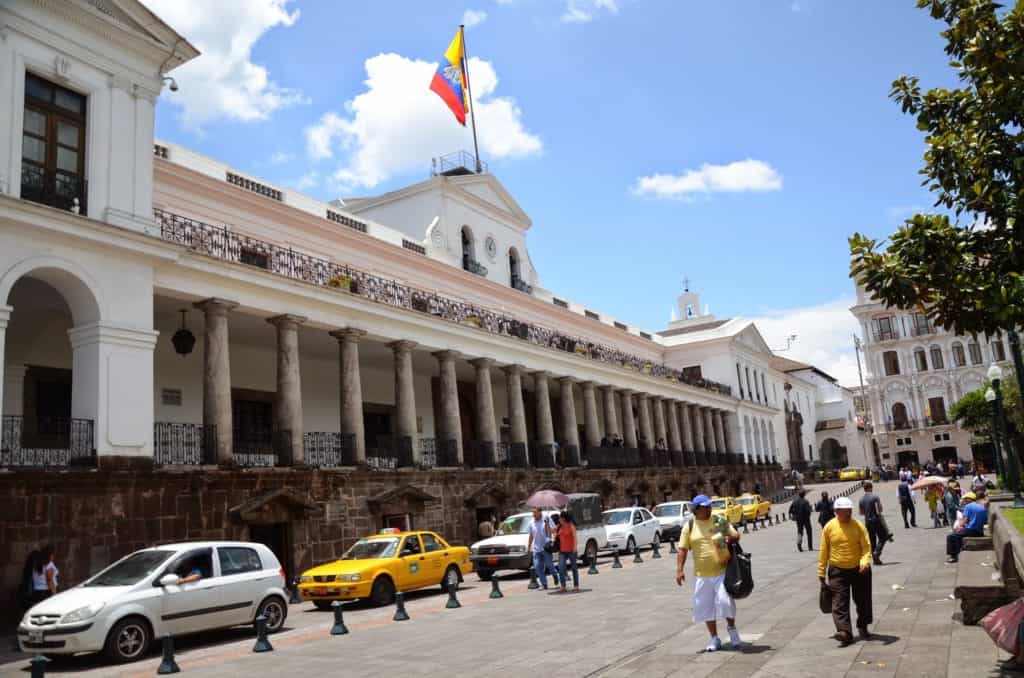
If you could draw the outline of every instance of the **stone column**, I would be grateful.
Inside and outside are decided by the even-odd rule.
[[[618,424],[618,420],[614,388],[611,386],[602,386],[603,398],[605,426],[605,433],[611,436],[620,432],[620,428]]]
[[[5,395],[4,396],[5,372],[5,347],[6,329],[9,323],[10,315],[14,308],[4,304],[0,304],[0,415],[5,414],[13,414],[15,413],[5,412],[3,407]]]
[[[646,394],[639,394],[640,435],[642,440],[646,440],[646,449],[653,449],[655,441],[653,439],[654,434],[650,409],[650,397]],[[643,442],[640,446],[643,447]]]
[[[339,347],[340,375],[339,385],[340,405],[340,431],[342,439],[340,452],[342,465],[356,465],[365,463],[366,457],[365,438],[358,343],[360,338],[366,335],[365,331],[354,328],[345,328],[329,333],[338,341]]]
[[[233,435],[231,381],[229,351],[229,328],[228,313],[239,305],[235,302],[214,298],[195,303],[196,308],[204,312],[204,382],[203,423],[207,430],[214,432],[215,444],[213,448],[217,463],[224,464],[232,461]]]
[[[718,456],[718,450],[715,438],[711,408],[701,408],[701,412],[703,419],[703,430],[705,441],[705,448],[708,454],[710,463],[714,464],[719,463]]]
[[[400,468],[414,466],[418,460],[416,412],[412,350],[417,344],[411,341],[400,340],[388,344],[393,353],[394,382],[396,414],[395,437],[395,453],[398,459],[397,464]]]
[[[682,443],[686,452],[692,453],[696,451],[692,421],[690,404],[685,403],[680,403],[680,415],[681,425]]]
[[[560,389],[560,400],[563,444],[562,449],[563,455],[562,466],[579,466],[579,440],[573,386],[575,380],[571,377],[566,376],[559,379]]]
[[[704,433],[704,420],[702,410],[699,406],[694,405],[690,408],[692,416],[692,425],[694,449],[697,462],[700,465],[706,465],[710,462],[707,455],[706,440]]]
[[[555,460],[553,456],[554,434],[550,403],[550,397],[548,380],[550,373],[543,371],[533,372],[535,399],[536,423],[536,449],[534,449],[533,460],[536,466],[542,468],[553,468]]]
[[[715,409],[712,413],[712,417],[714,437],[720,463],[730,463],[727,455],[728,451],[725,446],[723,428],[723,424],[720,410]]]
[[[600,447],[602,433],[599,426],[597,402],[595,385],[592,381],[588,381],[581,384],[583,396],[584,420],[584,425],[587,448],[596,448]]]
[[[679,452],[684,449],[680,432],[679,421],[679,403],[674,400],[668,400],[667,403],[668,410],[667,414],[668,424],[668,445],[671,451],[675,452]]]
[[[455,360],[460,357],[458,352],[448,350],[436,352],[432,355],[439,361],[439,373],[440,421],[436,422],[438,466],[461,466],[463,462],[463,447],[455,365]]]
[[[24,412],[24,382],[29,367],[19,364],[10,364],[4,365],[0,364],[0,402],[2,414],[9,416],[22,416]],[[2,336],[0,337],[0,350],[4,350]],[[0,329],[1,336],[4,330]]]
[[[476,415],[475,420],[477,436],[475,467],[491,467],[495,465],[498,435],[495,417],[491,376],[491,368],[494,363],[494,359],[481,357],[470,361],[476,371]]]
[[[636,426],[633,408],[633,391],[628,389],[622,389],[620,393],[622,417],[621,423],[624,448],[636,449],[638,445],[636,433]]]
[[[508,410],[508,415],[510,423],[510,465],[517,468],[522,468],[529,465],[528,443],[528,436],[522,390],[522,366],[514,364],[502,368],[506,375]]]
[[[733,444],[733,438],[731,428],[731,417],[728,412],[723,411],[719,411],[723,438],[724,449],[729,453],[733,455],[739,455]],[[733,456],[732,458],[734,462],[738,460],[738,456]]]
[[[300,361],[299,357],[298,334],[299,325],[305,322],[306,318],[289,314],[285,314],[266,319],[269,323],[275,326],[277,338],[277,386],[275,396],[274,419],[275,436],[274,447],[281,462],[297,466],[304,466],[303,422]]]
[[[664,402],[662,398],[657,396],[651,398],[654,412],[654,433],[655,439],[652,444],[652,447],[656,447],[659,440],[664,441],[667,447],[668,440],[668,436],[665,419],[664,410]]]

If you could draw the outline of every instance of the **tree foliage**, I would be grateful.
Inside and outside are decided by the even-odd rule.
[[[932,17],[947,24],[943,36],[950,65],[957,73],[960,87],[922,90],[917,77],[901,76],[893,83],[890,95],[906,113],[916,117],[918,129],[925,133],[923,183],[936,197],[935,206],[955,215],[955,221],[945,214],[917,214],[905,222],[886,244],[857,233],[850,238],[851,275],[883,303],[900,308],[916,308],[928,314],[934,324],[961,334],[989,334],[1024,324],[1024,196],[1024,0],[1009,9],[988,0],[918,0],[918,7],[928,9]]]
[[[984,395],[985,391],[983,389],[967,393],[950,407],[950,417],[964,428],[978,435],[992,437],[992,407],[985,399]]]

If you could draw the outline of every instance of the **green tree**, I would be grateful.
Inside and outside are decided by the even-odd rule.
[[[857,233],[850,238],[851,275],[879,300],[894,307],[922,310],[937,325],[963,335],[1008,333],[1018,375],[1023,372],[1016,328],[1024,324],[1024,83],[1024,0],[1007,9],[989,0],[918,0],[917,4],[947,26],[943,33],[950,67],[956,71],[960,87],[922,90],[917,77],[901,76],[893,83],[890,97],[916,119],[918,129],[925,133],[923,183],[936,197],[936,206],[954,215],[955,221],[945,214],[917,214],[905,222],[885,244]]]
[[[978,435],[992,438],[992,407],[984,398],[985,389],[968,393],[950,407],[950,417],[966,429]]]

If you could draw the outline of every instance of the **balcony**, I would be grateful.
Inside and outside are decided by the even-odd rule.
[[[873,341],[878,342],[891,341],[899,338],[899,332],[894,329],[888,330],[876,330],[872,332]]]
[[[935,329],[930,326],[921,327],[916,325],[911,327],[911,336],[915,337],[926,336],[935,333]]]
[[[71,466],[95,466],[96,458],[93,420],[61,417],[38,417],[34,419],[21,416],[4,415],[0,421],[0,468],[65,468]]]
[[[154,423],[154,464],[158,466],[216,464],[216,427],[199,424],[183,423],[158,422]]]
[[[87,214],[87,181],[80,176],[41,168],[35,165],[23,162],[21,177],[21,199],[84,215]]]
[[[900,420],[893,422],[887,422],[885,427],[888,432],[912,430],[917,428],[917,419],[906,419],[904,420]]]

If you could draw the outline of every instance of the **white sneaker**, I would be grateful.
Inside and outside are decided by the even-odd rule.
[[[730,645],[734,648],[740,647],[742,643],[737,627],[728,627],[727,629],[730,639]]]
[[[714,652],[720,650],[722,646],[722,642],[718,636],[712,636],[709,643],[705,649],[705,652]]]

